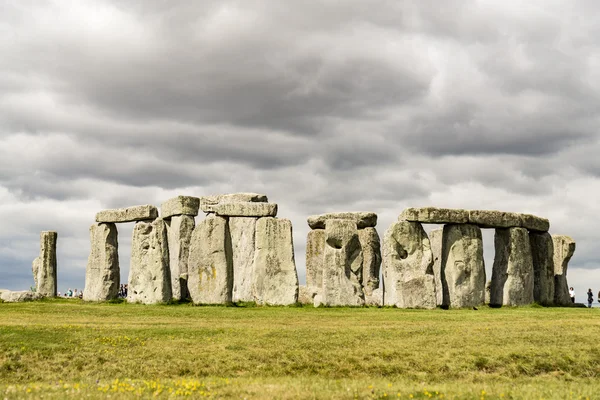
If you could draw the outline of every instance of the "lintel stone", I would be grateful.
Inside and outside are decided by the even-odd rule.
[[[170,199],[166,201],[161,204],[161,215],[163,219],[172,217],[173,216],[182,215],[197,216],[198,214],[200,199],[196,197],[186,196],[177,196],[177,197]]]
[[[370,212],[340,212],[338,213],[329,213],[310,216],[307,221],[310,228],[313,229],[325,229],[327,220],[339,219],[344,220],[353,220],[357,225],[357,229],[362,229],[370,227],[375,227],[377,223],[377,214]]]
[[[214,212],[219,216],[242,217],[275,217],[277,214],[278,206],[274,203],[242,202],[239,202],[237,203],[219,203],[214,208]]]
[[[152,220],[158,218],[158,211],[156,207],[152,205],[140,205],[126,208],[103,210],[96,214],[96,222],[103,223],[113,223],[128,222]]]
[[[439,224],[455,224],[468,223],[469,217],[469,211],[461,209],[453,209],[430,207],[424,207],[420,208],[408,208],[404,210],[397,220],[404,221]]]

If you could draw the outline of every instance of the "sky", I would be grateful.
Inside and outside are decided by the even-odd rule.
[[[599,231],[595,225],[600,211],[600,136],[598,132],[600,97],[600,3],[593,1],[426,1],[254,1],[179,1],[5,0],[0,3],[0,288],[25,290],[32,285],[31,262],[39,252],[39,231],[58,230],[59,291],[83,286],[89,246],[89,227],[100,209],[159,203],[177,195],[197,196],[237,192],[262,192],[279,205],[279,217],[292,220],[297,267],[301,283],[305,276],[304,257],[308,215],[339,211],[370,211],[378,213],[380,236],[406,207],[430,206],[527,212],[550,219],[551,233],[570,235],[578,243],[567,277],[581,300],[586,289],[600,290]],[[125,282],[129,265],[132,224],[119,225],[121,276]],[[489,272],[493,261],[493,230],[484,232],[486,266]]]

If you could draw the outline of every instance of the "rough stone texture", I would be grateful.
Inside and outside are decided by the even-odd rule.
[[[384,263],[383,273],[384,289],[384,304],[404,308],[435,308],[436,304],[435,285],[433,270],[433,257],[429,240],[421,224],[417,222],[401,221],[392,224],[385,233],[383,251]]]
[[[256,224],[256,229],[254,269],[252,288],[256,304],[281,305],[288,305],[295,304],[298,299],[298,278],[295,263],[291,220],[285,219],[278,219],[270,217],[259,219]]]
[[[34,287],[37,291],[38,283],[38,277],[40,266],[40,258],[39,256],[35,258],[32,263],[32,270],[34,281]]]
[[[554,301],[554,246],[552,237],[548,232],[543,233],[531,232],[529,235],[532,252],[532,257],[534,273],[534,301],[543,305],[551,305]]]
[[[487,281],[485,289],[485,304],[489,304],[490,303],[491,293],[491,281]]]
[[[520,215],[518,213],[488,210],[469,210],[469,223],[476,225],[482,228],[499,228],[520,227],[522,222]]]
[[[469,211],[461,209],[450,209],[431,207],[425,207],[421,208],[408,208],[404,210],[397,220],[402,221],[407,221],[425,223],[444,224],[455,223],[453,224],[468,223]]]
[[[225,304],[231,302],[232,298],[233,275],[231,241],[227,219],[219,216],[211,215],[199,223],[193,231],[188,262],[188,289],[193,302],[197,304]]]
[[[299,286],[298,299],[298,303],[303,304],[314,304],[314,298],[318,293],[317,288],[308,286],[302,285]]]
[[[128,292],[127,301],[148,304],[164,303],[170,301],[172,297],[171,280],[169,266],[169,254],[166,224],[163,219],[157,219],[151,222],[137,222],[134,228],[132,240],[130,269],[128,283]]]
[[[358,229],[362,229],[376,226],[377,222],[377,214],[370,212],[343,212],[339,213],[332,213],[310,216],[307,221],[311,229],[326,229],[326,221],[334,219],[338,219],[354,221]]]
[[[375,289],[379,288],[379,280],[381,264],[382,260],[381,255],[381,250],[380,239],[377,230],[374,228],[367,228],[358,230],[358,234],[363,254],[362,284],[365,296],[370,296]]]
[[[229,228],[231,237],[232,249],[233,277],[233,285],[232,302],[249,302],[254,301],[252,290],[252,282],[254,271],[255,237],[257,218],[235,217],[229,218]]]
[[[575,251],[576,247],[575,241],[571,237],[563,235],[552,235],[554,251],[554,255],[553,259],[554,263],[554,281],[555,285],[554,302],[557,305],[572,305],[571,300],[568,292],[569,288],[567,280],[567,274],[568,264]]]
[[[267,196],[263,194],[251,193],[234,193],[232,194],[224,194],[212,196],[206,196],[200,197],[200,208],[203,212],[210,213],[215,212],[215,206],[221,203],[229,203],[252,202],[268,202]]]
[[[187,284],[189,251],[192,235],[195,225],[195,220],[193,216],[189,215],[177,215],[170,218],[166,223],[168,237],[169,259],[169,265],[171,282],[172,298],[176,300],[185,300],[188,296]]]
[[[323,305],[334,306],[363,306],[365,302],[362,287],[362,271],[363,257],[356,223],[352,220],[332,219],[327,221],[326,230],[326,242],[324,254],[323,288],[321,301]]]
[[[504,229],[496,229],[495,236],[495,256],[492,274],[492,282],[490,296],[490,305],[497,306],[503,305],[514,306],[525,305],[533,303],[533,264],[528,231],[524,228],[508,228]]]
[[[326,237],[324,228],[308,231],[306,249],[306,280],[307,286],[322,289],[323,285],[324,253],[325,249]]]
[[[220,203],[214,206],[214,212],[219,216],[242,217],[275,217],[277,214],[277,204],[273,203],[243,202],[237,203]]]
[[[433,270],[436,294],[436,305],[440,307],[443,303],[443,294],[442,279],[441,277],[442,273],[441,269],[442,255],[442,245],[443,227],[438,229],[432,230],[429,234],[430,245],[431,247],[433,259]]]
[[[36,292],[45,297],[55,297],[57,294],[57,259],[56,254],[57,236],[57,232],[51,231],[43,231],[40,235],[40,255],[34,262],[34,269],[37,269]]]
[[[369,295],[365,295],[365,305],[372,307],[378,307],[383,306],[383,288],[378,288],[374,290],[373,290],[371,294]]]
[[[102,211],[96,214],[96,222],[103,223],[118,223],[123,222],[146,221],[158,218],[158,211],[156,207],[151,205],[141,205],[139,206],[135,206],[122,209],[111,209]]]
[[[200,199],[196,197],[186,196],[177,196],[177,197],[170,199],[165,202],[161,203],[161,217],[164,219],[174,216],[178,215],[182,215],[197,216],[198,214]]]
[[[450,224],[444,226],[442,242],[442,258],[441,263],[443,295],[443,305],[457,308],[479,306],[485,302],[485,287],[486,281],[483,254],[483,241],[480,227],[470,224]]]
[[[118,252],[118,232],[115,224],[111,223],[95,223],[89,229],[91,247],[86,269],[85,282],[85,286],[83,298],[86,301],[106,301],[117,298],[120,284],[120,272]]]
[[[528,214],[520,214],[521,220],[521,226],[531,231],[544,232],[548,232],[550,225],[548,219],[543,218]]]
[[[44,297],[38,293],[29,291],[11,291],[5,290],[0,293],[0,300],[7,302],[19,302],[32,301],[40,299]]]

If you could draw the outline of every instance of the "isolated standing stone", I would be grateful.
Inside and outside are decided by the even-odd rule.
[[[57,259],[56,254],[57,236],[57,232],[51,231],[42,231],[40,237],[40,254],[34,263],[34,271],[37,266],[37,275],[36,292],[45,297],[55,297],[57,294]]]
[[[91,247],[88,259],[85,278],[85,286],[83,298],[86,301],[105,301],[117,298],[120,284],[120,273],[118,251],[118,232],[115,224],[111,223],[95,223],[90,228],[90,239]]]
[[[185,300],[188,296],[187,284],[189,251],[192,234],[195,226],[195,220],[193,216],[189,215],[177,215],[169,218],[166,223],[168,238],[169,260],[170,276],[171,280],[172,298],[175,300]]]
[[[139,302],[145,304],[152,304],[168,302],[172,299],[171,280],[169,266],[169,254],[166,224],[163,219],[157,219],[151,222],[139,222],[134,226],[131,250],[131,259],[128,283],[127,302]]]
[[[481,229],[475,225],[467,224],[448,224],[443,227],[441,268],[442,274],[443,304],[455,308],[479,306],[485,302],[485,287],[486,281],[483,254],[483,245]]]
[[[219,216],[209,215],[206,219],[200,222],[193,231],[188,262],[188,289],[194,304],[225,304],[232,301],[233,272],[232,261],[232,250],[227,219]]]
[[[96,214],[96,222],[103,223],[118,223],[123,222],[146,221],[153,220],[158,218],[158,211],[156,207],[151,205],[142,205],[119,209],[114,209],[104,210]]]
[[[429,234],[429,238],[432,252],[433,260],[433,269],[436,293],[436,305],[440,307],[443,303],[443,294],[442,279],[441,277],[442,273],[441,269],[442,257],[442,245],[443,227],[438,229],[432,230]]]
[[[170,199],[165,202],[161,204],[161,217],[164,219],[171,218],[169,217],[180,215],[197,216],[199,207],[200,199],[196,197],[188,196],[177,196],[177,197]]]
[[[356,223],[351,220],[333,219],[327,221],[326,230],[326,242],[324,254],[323,288],[322,293],[322,304],[330,306],[363,306],[365,302],[362,286],[362,271],[363,257]]]
[[[257,304],[278,305],[289,305],[297,303],[298,298],[298,278],[295,263],[291,221],[287,219],[280,219],[268,217],[259,219],[256,224],[256,228],[253,285],[254,298]]]
[[[490,305],[497,306],[503,305],[514,306],[525,305],[533,303],[533,265],[528,231],[524,228],[508,228],[504,229],[496,229],[495,236],[495,256],[492,274],[492,282],[490,296]]]
[[[376,226],[377,222],[377,214],[372,212],[341,212],[337,213],[332,213],[310,216],[307,221],[311,229],[325,229],[327,220],[340,219],[354,221],[358,229],[362,229]]]
[[[232,249],[233,277],[233,287],[232,302],[249,302],[254,301],[252,290],[252,279],[254,272],[255,239],[257,218],[245,217],[231,217],[229,220],[229,228],[231,237]]]
[[[554,250],[554,276],[555,288],[554,301],[556,305],[571,305],[571,300],[569,294],[569,289],[567,281],[567,274],[568,264],[573,255],[576,248],[575,242],[571,237],[563,235],[552,235]]]
[[[433,257],[429,240],[421,224],[417,222],[401,221],[392,224],[385,233],[383,250],[384,258],[383,280],[384,284],[384,304],[401,308],[435,308],[436,304],[435,285],[433,270]]]
[[[359,240],[361,245],[363,257],[362,285],[366,296],[370,296],[375,289],[379,288],[379,280],[381,264],[382,261],[380,239],[376,229],[373,228],[358,229]]]
[[[532,252],[532,257],[534,272],[534,301],[540,304],[545,305],[553,304],[554,300],[554,246],[552,236],[546,232],[544,233],[530,232],[529,236]]]
[[[323,229],[317,229],[308,231],[306,249],[306,279],[307,287],[312,287],[318,290],[322,290],[323,284],[324,255],[326,239],[325,230]]]

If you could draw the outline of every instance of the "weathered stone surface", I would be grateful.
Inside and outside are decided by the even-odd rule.
[[[252,202],[268,202],[267,196],[263,194],[251,193],[234,193],[232,194],[224,194],[212,196],[206,196],[200,197],[200,209],[204,212],[210,213],[215,212],[215,206],[220,203],[229,203]]]
[[[40,266],[40,258],[39,256],[35,258],[32,263],[32,270],[34,281],[34,287],[37,291],[38,285],[38,277]]]
[[[365,296],[370,296],[375,289],[379,288],[379,280],[381,264],[382,260],[381,255],[381,250],[380,239],[377,230],[374,228],[366,228],[358,230],[358,235],[362,250],[363,256],[362,284]]]
[[[378,307],[383,306],[383,288],[378,288],[374,290],[373,290],[371,294],[367,295],[365,295],[365,305],[369,306],[370,307]]]
[[[38,293],[29,291],[11,291],[5,290],[0,293],[0,300],[7,302],[19,302],[32,301],[40,299],[44,297]]]
[[[296,303],[298,299],[298,278],[295,263],[291,221],[287,219],[279,219],[268,217],[259,219],[256,224],[254,271],[252,286],[254,297],[257,304],[280,305],[290,305]]]
[[[225,304],[231,302],[232,298],[233,274],[231,241],[227,219],[219,216],[209,215],[206,219],[199,223],[193,231],[188,262],[188,289],[193,302],[197,304]]]
[[[480,227],[470,224],[450,224],[443,227],[441,271],[442,271],[443,305],[457,308],[479,306],[485,302],[485,287],[486,281],[483,254],[483,241]]]
[[[548,232],[550,225],[548,219],[543,218],[528,214],[520,214],[521,222],[521,226],[531,231],[544,232]]]
[[[232,302],[250,302],[255,300],[252,291],[252,280],[254,272],[255,236],[257,219],[244,217],[231,217],[229,220],[229,228],[231,237],[232,249],[233,277],[233,287]]]
[[[554,255],[553,259],[554,263],[554,283],[555,285],[554,300],[555,305],[571,305],[572,303],[569,294],[569,288],[567,280],[567,274],[568,264],[574,253],[576,248],[575,242],[571,237],[563,235],[552,235],[554,251]]]
[[[377,223],[377,214],[370,212],[342,212],[338,213],[332,213],[310,216],[307,221],[311,229],[326,229],[326,221],[334,219],[338,219],[354,221],[358,229],[361,229],[371,227],[375,227]]]
[[[401,221],[392,224],[387,230],[384,238],[383,257],[384,304],[404,308],[435,308],[436,304],[435,285],[433,270],[433,257],[429,240],[421,224],[417,222]]]
[[[161,217],[164,219],[174,216],[179,215],[197,216],[198,214],[200,199],[196,197],[186,196],[177,196],[177,197],[170,199],[165,202],[161,203]]]
[[[485,304],[490,304],[491,294],[491,281],[487,281],[485,289]]]
[[[324,260],[322,304],[330,306],[363,306],[365,301],[362,286],[362,267],[363,261],[362,250],[355,221],[339,219],[332,219],[327,221],[326,228],[326,244],[324,254]]]
[[[534,301],[540,304],[545,305],[553,304],[554,300],[554,246],[552,236],[548,233],[530,232],[529,236],[532,253],[532,257],[534,273]]]
[[[40,255],[34,262],[34,270],[37,269],[36,292],[45,297],[53,297],[57,295],[57,259],[56,254],[57,236],[57,232],[51,231],[42,231],[40,237]]]
[[[520,214],[511,212],[507,212],[490,210],[468,210],[469,215],[468,222],[483,228],[499,228],[520,227],[522,222]]]
[[[307,286],[322,289],[323,285],[324,253],[325,249],[326,237],[324,228],[308,231],[306,249],[306,278]]]
[[[508,228],[504,229],[496,229],[495,236],[495,256],[492,274],[492,280],[490,296],[490,305],[495,306],[505,305],[512,306],[526,305],[533,303],[533,264],[528,231],[524,228]]]
[[[219,216],[242,217],[275,217],[277,214],[277,204],[273,203],[268,203],[240,202],[238,203],[220,203],[214,206],[214,212]]]
[[[318,290],[314,287],[313,287],[302,285],[299,286],[298,299],[298,303],[307,305],[308,304],[314,304],[314,297],[318,294]]]
[[[120,272],[118,252],[118,232],[115,224],[111,223],[95,223],[89,229],[91,247],[86,269],[85,282],[85,286],[83,298],[86,301],[107,301],[118,297],[120,282]]]
[[[451,209],[431,207],[424,207],[422,208],[406,208],[401,214],[398,219],[400,221],[405,221],[425,223],[444,224],[453,224],[468,223],[469,211],[461,209]]]
[[[134,228],[132,241],[130,269],[128,283],[128,292],[127,301],[148,304],[164,303],[170,301],[172,297],[171,280],[169,266],[169,254],[167,232],[165,221],[161,219],[157,219],[151,222],[137,222]]]
[[[436,296],[436,305],[440,307],[443,303],[443,294],[442,279],[441,277],[442,273],[441,269],[442,255],[442,245],[443,227],[438,229],[432,230],[429,234],[430,245],[431,247],[433,259],[433,270],[435,286]]]
[[[103,223],[116,223],[153,220],[158,218],[158,211],[156,207],[151,205],[142,205],[119,209],[114,209],[104,210],[96,214],[96,222]]]
[[[189,215],[175,215],[166,221],[168,239],[169,257],[169,263],[171,283],[172,297],[175,300],[185,300],[188,296],[187,284],[189,251],[192,235],[195,225],[195,220],[193,216]]]

